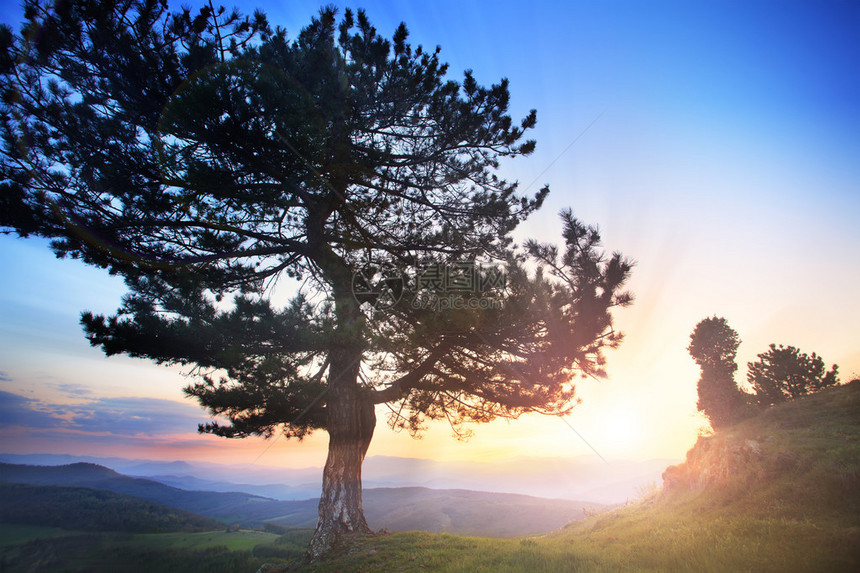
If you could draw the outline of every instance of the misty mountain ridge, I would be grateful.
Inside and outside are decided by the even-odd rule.
[[[59,466],[31,466],[0,463],[0,482],[17,483],[48,486],[83,487],[133,496],[168,506],[217,519],[228,518],[235,515],[242,515],[243,508],[255,501],[275,501],[270,499],[239,492],[218,493],[186,490],[169,486],[150,480],[122,475],[108,468],[92,463],[80,462],[72,464]]]
[[[650,483],[660,484],[663,470],[681,459],[658,459],[643,461],[618,460],[606,463],[595,457],[559,458],[517,458],[484,462],[443,461],[385,456],[371,456],[365,461],[363,469],[364,488],[424,487],[434,489],[461,489],[477,491],[513,493],[553,499],[584,500],[606,504],[622,503],[637,496],[642,487]],[[109,467],[127,476],[143,477],[177,488],[225,492],[241,492],[282,500],[300,500],[318,496],[321,488],[322,467],[284,468],[255,465],[233,465],[198,462],[149,460],[42,454],[0,454],[1,462],[37,465],[59,465],[86,461]]]

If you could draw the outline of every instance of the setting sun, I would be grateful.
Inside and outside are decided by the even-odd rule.
[[[620,405],[607,413],[605,426],[605,430],[601,437],[611,447],[615,450],[627,453],[639,443],[644,432],[640,421],[638,412],[634,409],[625,405]]]

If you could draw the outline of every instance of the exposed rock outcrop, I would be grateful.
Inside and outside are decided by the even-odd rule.
[[[692,449],[688,451],[685,462],[667,468],[662,475],[664,493],[670,493],[681,490],[700,490],[736,477],[742,474],[751,477],[761,473],[764,453],[763,446],[759,441],[750,439],[735,439],[717,435],[708,437],[700,437]]]

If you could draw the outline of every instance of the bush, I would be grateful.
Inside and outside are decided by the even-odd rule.
[[[769,406],[814,393],[824,388],[838,384],[837,365],[833,365],[829,371],[825,371],[825,362],[813,352],[812,356],[800,352],[796,347],[771,344],[768,351],[758,355],[758,361],[748,363],[748,371],[747,378],[755,391],[757,403],[761,406]]]

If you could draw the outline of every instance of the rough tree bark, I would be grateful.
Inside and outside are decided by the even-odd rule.
[[[327,396],[327,408],[329,443],[327,462],[324,469],[322,491],[319,507],[319,519],[317,527],[309,546],[309,557],[314,560],[319,558],[335,545],[343,535],[353,533],[371,533],[363,512],[361,472],[362,464],[373,436],[376,420],[373,404],[357,383],[359,361],[355,360],[351,363],[338,360],[331,363],[335,374]]]

